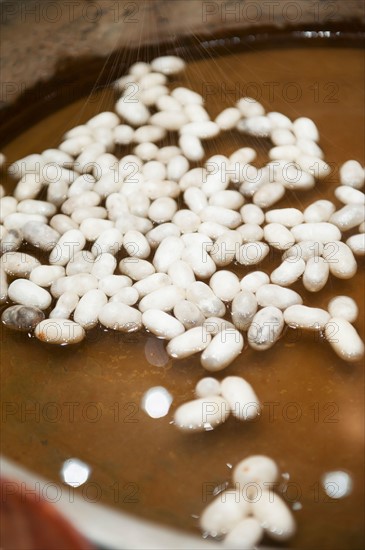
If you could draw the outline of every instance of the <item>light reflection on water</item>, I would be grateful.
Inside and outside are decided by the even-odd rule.
[[[63,482],[73,487],[78,487],[83,484],[87,481],[91,472],[91,468],[87,464],[76,458],[70,458],[63,463],[60,474]]]
[[[339,470],[325,473],[321,478],[321,482],[324,490],[329,497],[335,499],[340,499],[348,495],[352,492],[353,482],[351,477],[348,473],[344,471]]]
[[[142,398],[141,406],[144,411],[152,418],[160,418],[166,416],[168,413],[173,399],[171,395],[165,388],[161,386],[151,388],[146,392]]]

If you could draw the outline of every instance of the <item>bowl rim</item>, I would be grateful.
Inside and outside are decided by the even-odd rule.
[[[84,499],[64,484],[52,482],[4,456],[0,454],[0,473],[7,481],[21,485],[23,491],[24,483],[30,491],[36,490],[36,498],[43,498],[48,497],[50,503],[56,507],[63,517],[67,519],[80,534],[93,543],[109,550],[183,550],[190,549],[199,550],[212,549],[216,550],[222,546],[219,542],[205,540],[191,534],[146,520],[103,504],[93,503]],[[3,495],[3,502],[7,495]]]
[[[151,61],[155,56],[168,55],[188,56],[192,61],[224,55],[230,52],[253,52],[265,49],[276,48],[317,46],[326,47],[363,47],[365,36],[365,23],[361,20],[345,20],[325,23],[314,23],[286,26],[268,25],[255,28],[246,27],[241,29],[223,29],[212,34],[209,31],[195,35],[193,39],[188,36],[176,36],[174,41],[144,44],[145,61]],[[65,59],[57,73],[46,81],[41,80],[24,91],[13,102],[0,106],[0,148],[5,146],[19,134],[19,128],[28,129],[40,119],[35,113],[41,112],[42,119],[70,103],[88,95],[94,88],[96,75],[99,89],[110,88],[113,82],[125,74],[129,66],[140,59],[140,48],[119,47],[109,54],[107,58],[95,55],[85,56],[75,59]],[[124,63],[122,53],[128,60],[128,66]],[[86,78],[81,78],[79,74],[84,74]],[[70,98],[70,88],[72,93]]]

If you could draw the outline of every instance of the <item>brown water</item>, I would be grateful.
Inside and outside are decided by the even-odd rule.
[[[363,453],[364,449],[363,408],[363,365],[342,362],[322,339],[311,335],[288,331],[274,348],[266,352],[256,352],[247,347],[239,359],[217,376],[239,375],[251,382],[263,404],[263,414],[257,422],[246,424],[230,419],[215,431],[199,434],[182,434],[171,423],[175,407],[193,397],[194,384],[205,374],[197,358],[176,362],[166,359],[161,342],[148,335],[123,335],[96,329],[78,347],[56,348],[2,328],[2,392],[3,406],[2,449],[5,454],[53,480],[60,481],[59,472],[63,462],[70,457],[78,457],[94,468],[82,494],[153,520],[199,533],[196,517],[202,512],[213,486],[230,480],[231,466],[250,454],[267,454],[274,458],[291,482],[287,496],[291,502],[300,502],[302,508],[294,512],[298,523],[298,533],[290,543],[291,548],[343,550],[363,548]],[[278,110],[291,117],[308,116],[314,119],[319,128],[326,159],[336,166],[351,158],[364,162],[364,105],[363,52],[349,48],[297,48],[236,54],[191,63],[179,82],[206,94],[208,110],[214,115],[245,93],[262,100],[268,110]],[[44,119],[16,139],[3,149],[9,161],[57,145],[66,130],[86,120],[101,109],[112,108],[112,93],[104,91],[92,97],[92,101],[79,101]],[[330,298],[338,294],[347,294],[363,304],[363,264],[360,260],[357,276],[347,282],[331,278],[324,290],[317,294],[306,293],[300,281],[294,288],[302,294],[306,304],[325,308]],[[168,415],[159,419],[150,418],[140,407],[142,395],[153,386],[164,386],[175,398]],[[309,192],[288,195],[274,207],[303,207],[319,197],[333,199],[333,187],[338,181],[336,172]],[[332,470],[345,470],[353,480],[352,494],[340,499],[330,499],[321,486],[322,475]],[[267,146],[232,132],[209,145],[208,154],[233,152],[236,148],[253,144],[262,151],[257,165],[264,159]],[[280,263],[278,254],[263,266],[268,271]],[[364,333],[363,315],[355,323],[360,333]]]

